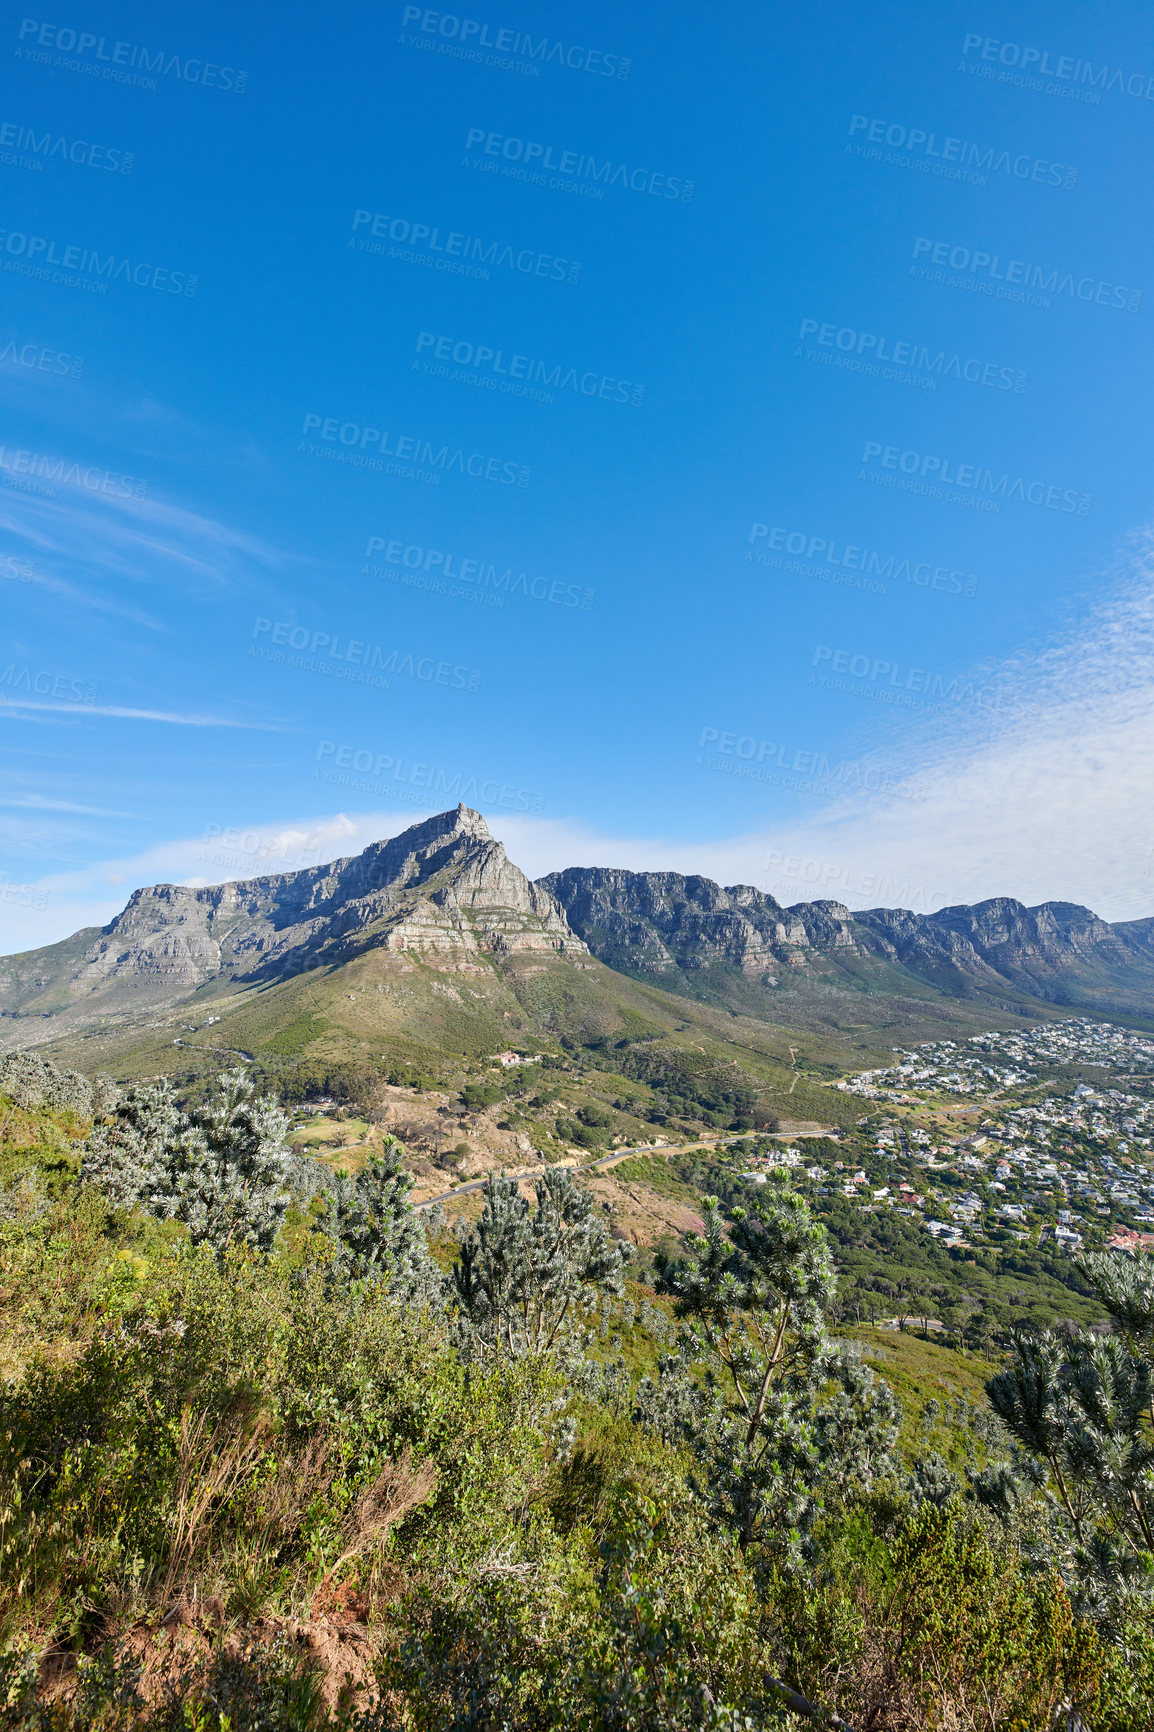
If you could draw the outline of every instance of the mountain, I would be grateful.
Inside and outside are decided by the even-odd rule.
[[[123,911],[105,929],[89,928],[58,944],[0,960],[0,1015],[61,1019],[57,1026],[75,1027],[97,1015],[159,1007],[183,999],[207,984],[262,986],[322,966],[341,965],[369,948],[463,958],[480,951],[501,955],[543,952],[568,957],[587,954],[585,945],[570,929],[556,901],[511,863],[479,814],[459,805],[353,857],[300,871],[200,888],[163,884],[136,890]]]
[[[785,906],[749,885],[722,887],[703,877],[597,868],[571,868],[540,879],[594,955],[615,969],[697,996],[750,1006],[755,992],[765,998],[837,986],[894,994],[927,992],[1019,1010],[1032,1001],[1141,1018],[1154,1017],[1154,919],[1109,924],[1079,905],[1054,902],[1032,908],[1006,897],[921,915],[904,910],[875,909],[851,913],[841,902],[823,901]]]
[[[238,1051],[277,1063],[303,1056],[445,1075],[513,1043],[546,1053],[566,1042],[595,1051],[651,1043],[632,1071],[655,1075],[671,1063],[743,1071],[794,1094],[803,1073],[825,1095],[821,1079],[889,1060],[892,1046],[1058,1015],[1058,1007],[1154,1020],[1154,920],[1108,924],[1086,909],[1058,902],[1030,908],[1006,898],[924,915],[820,901],[786,907],[751,885],[721,887],[705,877],[575,867],[532,882],[507,857],[479,814],[461,806],[328,865],[207,887],[164,884],[138,889],[112,922],[35,951],[0,959],[0,1047],[36,1045],[80,1069],[144,1075],[172,1067],[174,1045],[217,1065]]]
[[[274,1072],[303,1060],[322,1076],[335,1065],[394,1078],[392,1088],[447,1087],[445,1114],[463,1082],[503,1048],[555,1058],[567,1078],[607,1066],[606,1085],[642,1112],[620,1122],[635,1139],[666,1096],[707,1102],[718,1112],[735,1093],[788,1096],[791,1116],[826,1122],[858,1109],[822,1081],[797,1075],[789,1050],[791,1032],[678,998],[612,970],[593,957],[552,894],[513,866],[479,814],[462,806],[328,866],[209,887],[158,885],[136,891],[115,920],[36,951],[0,959],[0,1047],[31,1047],[88,1073],[108,1069],[121,1079],[176,1072],[187,1078],[219,1069],[241,1055]],[[519,1132],[555,1143],[562,1132],[547,1109],[539,1122],[522,1109]],[[854,1061],[889,1056],[851,1042]],[[541,1082],[546,1097],[555,1100],[558,1084]],[[626,1083],[622,1069],[636,1046]]]
[[[874,909],[857,913],[854,920],[886,943],[904,966],[947,993],[968,997],[1014,990],[1057,1005],[1142,1018],[1154,1016],[1154,918],[1109,924],[1082,905],[1056,901],[1029,907],[1011,898],[993,898],[975,905],[946,907],[926,917],[899,910]]]
[[[784,908],[772,896],[744,884],[723,888],[707,878],[669,873],[636,873],[618,869],[570,868],[538,880],[564,909],[571,927],[582,936],[592,952],[609,965],[627,972],[653,976],[676,987],[719,965],[775,987],[788,970],[809,967],[828,956],[855,957],[874,954],[879,948],[867,933],[856,930],[850,910],[837,902],[823,901]]]

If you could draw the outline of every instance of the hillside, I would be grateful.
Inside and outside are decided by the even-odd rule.
[[[0,1344],[9,1500],[0,1611],[7,1633],[0,1724],[14,1729],[278,1732],[449,1732],[478,1720],[551,1732],[686,1732],[709,1725],[767,1731],[798,1701],[807,1721],[903,1731],[988,1724],[994,1732],[1073,1721],[1095,1732],[1149,1725],[1154,1694],[1154,1631],[1147,1596],[1118,1592],[1110,1547],[1123,1517],[1137,1540],[1151,1520],[1142,1403],[1111,1408],[1112,1435],[1101,1438],[1093,1377],[1106,1344],[1069,1328],[1127,1307],[1109,1266],[1084,1279],[1048,1249],[936,1244],[875,1212],[848,1208],[773,1137],[626,1161],[587,1188],[556,1166],[530,1187],[500,1175],[451,1222],[413,1215],[399,1148],[382,1146],[347,1179],[287,1151],[288,1118],[235,1073],[185,1106],[155,1088],[124,1098],[25,1054],[0,1059]],[[1058,1464],[1034,1447],[1033,1415],[1010,1402],[1032,1349],[1010,1331],[1062,1320]],[[1130,1389],[1150,1383],[1148,1293],[1134,1330],[1118,1331],[1107,1362]],[[808,1160],[887,1161],[865,1124],[851,1137],[809,1143]],[[1091,1545],[1079,1547],[1058,1495],[1072,1484]],[[1005,1346],[1016,1378],[993,1374]]]

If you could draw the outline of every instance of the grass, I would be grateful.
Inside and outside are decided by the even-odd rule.
[[[927,1448],[938,1450],[956,1468],[972,1458],[973,1433],[951,1421],[944,1412],[928,1430],[922,1421],[928,1404],[933,1399],[944,1409],[962,1399],[971,1407],[985,1408],[985,1383],[997,1368],[975,1353],[941,1346],[914,1333],[851,1325],[840,1329],[842,1338],[860,1343],[864,1356],[901,1399],[903,1418],[897,1448],[908,1462],[926,1453]]]
[[[610,1171],[614,1179],[644,1185],[663,1199],[686,1203],[695,1208],[700,1208],[701,1190],[679,1174],[672,1160],[667,1160],[660,1155],[632,1157],[615,1165]],[[682,1161],[694,1158],[690,1154],[682,1157]]]
[[[289,1141],[294,1147],[303,1148],[315,1145],[341,1144],[366,1137],[372,1128],[368,1120],[363,1118],[353,1118],[337,1120],[318,1114],[306,1123],[296,1126],[290,1134]]]

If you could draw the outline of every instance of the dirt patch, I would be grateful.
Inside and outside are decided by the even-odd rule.
[[[413,1197],[416,1202],[445,1191],[454,1177],[468,1179],[482,1176],[492,1169],[523,1167],[533,1162],[535,1151],[531,1137],[523,1132],[499,1129],[497,1122],[505,1110],[500,1103],[475,1113],[464,1110],[457,1095],[382,1084],[375,1095],[373,1115],[375,1127],[398,1138],[406,1147],[408,1169],[416,1181]],[[464,1143],[469,1151],[454,1158],[456,1149]]]
[[[340,1588],[316,1595],[312,1618],[263,1618],[246,1625],[227,1618],[220,1598],[176,1602],[159,1624],[140,1622],[110,1639],[111,1650],[138,1675],[137,1693],[149,1709],[174,1698],[181,1699],[205,1687],[222,1660],[244,1661],[262,1652],[281,1651],[310,1671],[329,1710],[343,1700],[364,1709],[380,1699],[374,1667],[381,1650],[380,1638],[362,1620],[368,1607],[351,1589]],[[70,1700],[76,1693],[75,1656],[49,1653],[41,1666],[41,1696],[46,1700]]]
[[[607,1174],[592,1178],[590,1187],[598,1202],[608,1206],[606,1212],[619,1232],[640,1248],[656,1245],[667,1234],[704,1233],[704,1223],[700,1214],[687,1204],[661,1197],[650,1187],[640,1183],[618,1180]]]

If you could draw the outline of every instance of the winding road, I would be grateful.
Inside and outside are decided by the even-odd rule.
[[[571,1160],[552,1163],[553,1168],[562,1167],[588,1172],[602,1171],[634,1155],[658,1155],[665,1157],[678,1153],[710,1148],[766,1133],[753,1131],[742,1133],[732,1133],[721,1137],[688,1144],[660,1145],[642,1145],[631,1148],[615,1150],[593,1162],[586,1164]],[[423,1210],[457,1197],[481,1190],[488,1181],[487,1175],[456,1186],[444,1193],[423,1200],[413,1205],[415,1210]],[[540,1163],[535,1166],[512,1170],[504,1169],[505,1177],[538,1177],[544,1169]]]

